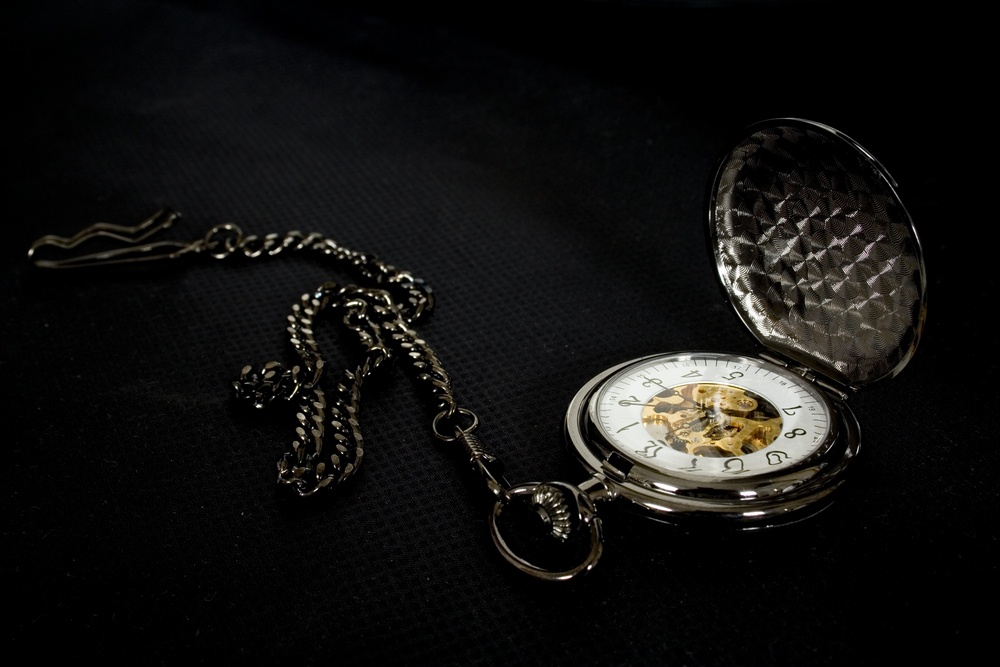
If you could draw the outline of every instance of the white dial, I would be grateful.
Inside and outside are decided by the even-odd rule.
[[[628,366],[613,375],[594,393],[589,407],[590,418],[611,445],[627,459],[671,475],[687,477],[750,477],[782,471],[800,463],[825,446],[831,432],[832,408],[823,394],[807,381],[777,365],[755,358],[711,353],[684,353],[648,358]]]

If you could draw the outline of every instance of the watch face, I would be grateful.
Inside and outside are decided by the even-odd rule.
[[[810,515],[826,506],[829,494],[843,482],[845,470],[859,450],[858,423],[845,403],[796,373],[769,361],[739,355],[703,352],[683,352],[641,358],[604,371],[581,388],[567,410],[566,431],[568,442],[606,498],[623,498],[655,518],[672,522],[723,519],[739,527],[749,529],[791,522]]]
[[[832,404],[809,382],[775,364],[747,357],[708,353],[666,355],[640,360],[617,371],[596,390],[588,407],[591,423],[607,442],[623,458],[667,474],[707,478],[770,475],[806,462],[828,444],[833,426]]]

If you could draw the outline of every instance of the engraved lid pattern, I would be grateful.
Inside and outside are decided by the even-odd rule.
[[[805,365],[839,384],[854,388],[897,374],[913,356],[925,316],[926,282],[921,248],[909,215],[895,193],[891,178],[866,150],[833,128],[800,119],[779,119],[757,124],[723,159],[715,179],[709,208],[710,238],[719,276],[740,318],[762,344],[786,358]]]

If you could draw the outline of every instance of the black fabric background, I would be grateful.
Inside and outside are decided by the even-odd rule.
[[[22,4],[5,19],[6,127],[0,405],[4,405],[3,565],[8,653],[148,664],[845,665],[916,655],[960,663],[990,644],[997,589],[996,342],[988,193],[959,151],[989,145],[977,118],[983,67],[952,34],[981,20],[954,6],[897,10],[888,2],[654,2],[446,3],[99,2]],[[929,318],[918,353],[902,374],[852,397],[863,435],[862,457],[834,506],[807,523],[751,534],[690,534],[605,506],[606,555],[591,575],[568,585],[535,582],[501,561],[488,538],[486,492],[458,458],[431,438],[428,414],[402,373],[390,373],[366,391],[362,420],[369,446],[362,474],[322,503],[292,503],[276,494],[274,462],[291,439],[291,422],[236,409],[227,387],[244,364],[290,357],[283,319],[300,294],[334,275],[310,257],[247,261],[194,258],[167,264],[64,272],[39,270],[27,262],[27,246],[44,233],[72,234],[97,220],[131,225],[162,206],[174,206],[186,216],[170,237],[196,239],[211,225],[234,220],[250,234],[314,229],[426,278],[439,296],[436,311],[421,330],[451,373],[460,401],[480,415],[482,440],[504,460],[511,481],[584,478],[561,439],[562,414],[579,386],[606,367],[646,354],[689,349],[756,351],[716,285],[704,238],[706,190],[719,154],[748,123],[774,116],[804,117],[832,125],[859,141],[889,168],[922,236],[929,274]],[[334,358],[349,358],[325,329],[323,342]]]

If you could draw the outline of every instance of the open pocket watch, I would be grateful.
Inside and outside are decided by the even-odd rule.
[[[413,327],[434,307],[433,294],[424,282],[370,254],[344,247],[319,232],[247,235],[234,222],[217,225],[194,241],[150,240],[180,218],[168,208],[131,227],[99,222],[70,237],[45,235],[32,244],[28,255],[39,268],[69,268],[200,256],[261,258],[300,252],[316,254],[355,279],[354,283],[325,282],[294,303],[286,325],[298,361],[290,368],[276,361],[244,367],[232,385],[236,398],[259,409],[273,403],[297,403],[293,448],[277,461],[278,485],[306,498],[334,488],[358,471],[365,449],[357,418],[363,382],[393,359],[402,359],[416,381],[417,391],[436,411],[430,426],[436,438],[462,453],[495,499],[489,522],[493,541],[505,559],[524,572],[547,580],[566,580],[593,569],[603,550],[603,530],[596,504],[618,499],[658,520],[753,528],[802,519],[825,506],[859,450],[859,427],[846,401],[852,391],[899,373],[913,355],[925,318],[925,270],[917,234],[887,172],[864,148],[831,127],[800,119],[775,119],[756,124],[723,156],[709,193],[708,236],[719,279],[740,319],[764,349],[758,356],[700,351],[659,354],[621,364],[596,375],[572,400],[564,422],[568,444],[590,475],[579,485],[558,481],[511,486],[500,473],[498,459],[473,435],[479,418],[456,401],[450,379],[433,350]],[[358,364],[335,375],[328,395],[321,385],[330,372],[314,335],[314,320],[329,310],[364,349]],[[102,240],[121,246],[79,255],[76,246]],[[41,249],[58,253],[54,260],[36,256]]]
[[[737,315],[764,349],[757,355],[696,351],[664,353],[633,360],[603,371],[581,388],[569,406],[564,426],[570,448],[591,477],[574,489],[578,517],[600,530],[594,501],[620,500],[655,519],[680,524],[723,525],[747,529],[779,525],[807,517],[826,507],[860,448],[859,426],[847,402],[851,392],[900,372],[914,354],[925,317],[926,270],[912,220],[895,193],[896,183],[868,151],[834,128],[802,119],[774,119],[755,124],[722,158],[711,186],[708,209],[708,238],[718,277]],[[507,558],[521,569],[531,566],[516,556]],[[596,560],[600,552],[595,547],[586,558]]]

